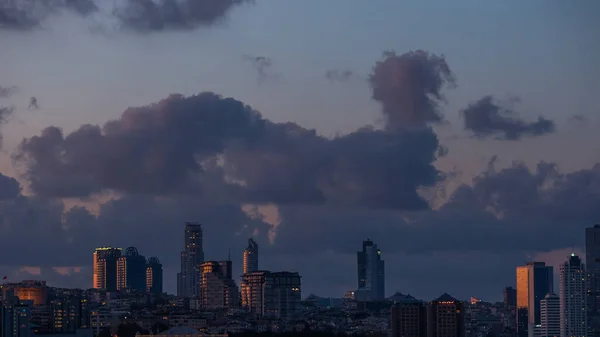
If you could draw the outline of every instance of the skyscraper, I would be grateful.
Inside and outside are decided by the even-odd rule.
[[[464,304],[446,293],[429,303],[427,309],[427,337],[464,337],[466,334]]]
[[[425,304],[421,301],[409,295],[403,295],[403,298],[395,302],[391,309],[390,325],[391,327],[391,337],[427,337],[427,312]]]
[[[243,257],[243,273],[246,274],[246,273],[258,271],[258,246],[256,242],[255,242],[253,238],[248,238],[248,247],[244,250]]]
[[[181,253],[181,271],[177,276],[177,292],[178,296],[187,298],[200,296],[201,266],[204,261],[203,242],[202,228],[199,223],[185,223],[184,236],[184,240],[185,244],[184,249]]]
[[[239,307],[239,291],[235,282],[232,278],[232,265],[231,261],[207,261],[202,264],[201,299],[202,308],[215,309],[234,308]]]
[[[146,290],[148,293],[161,294],[163,291],[163,274],[162,265],[159,260],[155,257],[150,257],[147,262],[146,271]]]
[[[144,256],[140,255],[135,247],[128,247],[124,256],[120,257],[117,262],[117,290],[129,289],[144,292],[146,291],[146,260]]]
[[[544,262],[529,262],[524,266],[518,266],[516,270],[517,300],[517,333],[518,337],[533,336],[534,328],[541,324],[540,301],[549,293],[553,293],[553,268],[550,266],[546,266]]]
[[[585,272],[585,267],[580,258],[572,253],[568,260],[560,266],[560,323],[561,337],[583,337],[587,335],[586,289]]]
[[[381,258],[381,252],[373,241],[369,240],[363,241],[362,251],[357,252],[358,278],[358,288],[356,292],[356,299],[359,301],[377,301],[384,300],[385,294],[385,267],[384,262]]]
[[[105,289],[108,291],[116,291],[117,287],[117,261],[121,256],[121,248],[103,247],[95,249],[93,256],[93,288],[100,289]]]
[[[560,337],[560,320],[561,322],[560,313],[560,299],[558,295],[554,294],[547,294],[544,299],[540,301],[541,323],[541,337]]]
[[[591,337],[600,336],[600,226],[598,224],[586,229],[586,263],[587,275],[586,280],[588,323],[590,329],[589,333]]]
[[[299,274],[294,272],[280,272],[256,271],[243,275],[241,286],[242,307],[259,317],[273,318],[287,320],[294,319],[301,310],[301,278]]]

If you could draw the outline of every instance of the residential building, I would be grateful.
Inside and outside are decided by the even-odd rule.
[[[207,261],[202,264],[201,297],[202,307],[208,309],[234,308],[239,307],[239,292],[237,286],[232,278],[232,265],[231,261]]]
[[[159,294],[163,293],[163,272],[162,265],[159,260],[155,257],[150,257],[147,262],[146,271],[146,292],[150,293]]]
[[[526,265],[517,267],[516,271],[517,311],[517,337],[533,337],[535,332],[534,329],[541,326],[541,322],[540,301],[549,293],[553,293],[553,268],[550,266],[546,266],[544,262],[528,262]]]
[[[357,252],[358,280],[358,288],[355,295],[357,301],[381,301],[385,299],[385,267],[384,262],[381,258],[381,252],[373,241],[369,240],[363,241],[362,251]]]
[[[248,245],[243,254],[243,272],[244,274],[252,272],[258,271],[258,246],[256,242],[255,242],[253,238],[248,238]]]
[[[560,337],[560,328],[561,324],[560,309],[560,297],[555,294],[547,294],[540,302],[541,326],[541,337]]]
[[[427,309],[427,337],[465,337],[466,334],[464,304],[446,293],[429,303]]]
[[[200,297],[201,266],[204,261],[203,242],[203,233],[201,223],[185,223],[184,236],[184,249],[181,253],[181,270],[177,277],[177,296],[187,298]]]
[[[421,301],[409,295],[402,295],[402,298],[397,299],[397,300],[391,308],[390,326],[391,328],[391,337],[427,337],[427,310],[425,304]]]
[[[146,261],[145,257],[139,254],[138,250],[134,247],[128,247],[124,256],[120,257],[117,262],[117,290],[122,290],[126,289],[144,292],[146,291]]]
[[[572,254],[560,267],[560,323],[561,337],[584,337],[588,335],[587,327],[586,286],[586,276],[585,267],[579,256]]]
[[[121,248],[101,247],[96,249],[93,255],[93,288],[100,289],[105,289],[112,292],[116,291],[117,287],[117,261],[121,256]]]
[[[281,272],[258,271],[249,273],[243,275],[241,287],[242,303],[242,307],[259,317],[289,320],[293,319],[297,316],[301,309],[301,278],[299,274],[294,272]]]

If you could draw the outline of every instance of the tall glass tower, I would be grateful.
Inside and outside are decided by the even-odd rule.
[[[253,238],[248,238],[248,245],[243,254],[243,272],[244,274],[253,272],[258,271],[258,246],[256,242],[255,242]]]
[[[198,223],[191,223],[189,222],[185,224],[184,235],[184,249],[181,253],[181,272],[177,274],[178,282],[177,292],[179,297],[189,298],[200,296],[201,266],[204,261],[202,225]]]
[[[385,296],[385,269],[384,262],[381,258],[381,252],[373,241],[369,240],[363,241],[362,251],[357,252],[358,280],[358,288],[356,292],[356,299],[360,301],[377,301],[384,300]]]
[[[517,336],[520,337],[534,336],[537,328],[541,328],[541,318],[540,301],[545,298],[546,294],[553,293],[553,266],[546,266],[544,262],[528,262],[526,265],[517,267],[516,272],[517,298]]]

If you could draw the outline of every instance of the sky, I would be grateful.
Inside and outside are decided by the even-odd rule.
[[[0,2],[0,228],[0,270],[9,280],[46,279],[52,286],[91,287],[92,250],[101,245],[136,246],[142,255],[158,257],[164,266],[166,291],[175,292],[184,221],[203,223],[206,259],[225,259],[230,248],[235,270],[240,275],[242,252],[251,236],[259,243],[261,269],[298,271],[303,277],[303,294],[338,297],[357,286],[356,252],[367,237],[378,243],[386,263],[386,295],[400,291],[429,301],[445,291],[456,297],[501,301],[503,286],[515,286],[515,267],[530,260],[544,261],[557,267],[572,252],[584,252],[584,229],[600,221],[600,146],[597,96],[600,92],[599,2],[592,0],[569,2],[550,0],[484,2],[472,0],[415,2],[340,0],[281,0],[176,2],[176,12],[156,5],[144,9],[131,0],[108,2],[78,0],[74,8],[58,0],[21,0],[18,8]]]

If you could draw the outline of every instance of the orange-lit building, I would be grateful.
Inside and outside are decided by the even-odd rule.
[[[524,337],[535,334],[534,329],[540,328],[541,322],[541,318],[540,301],[549,293],[553,293],[553,266],[546,266],[544,262],[528,262],[525,266],[517,266],[516,273],[517,311],[517,337]]]
[[[10,283],[2,285],[2,294],[4,298],[6,289],[13,289],[15,297],[16,295],[21,300],[32,300],[35,306],[42,305],[46,305],[48,298],[48,288],[45,281],[25,280],[20,283]]]
[[[121,248],[103,247],[95,249],[93,256],[93,288],[98,289],[105,289],[109,291],[115,291],[117,288],[117,261],[121,256]]]

